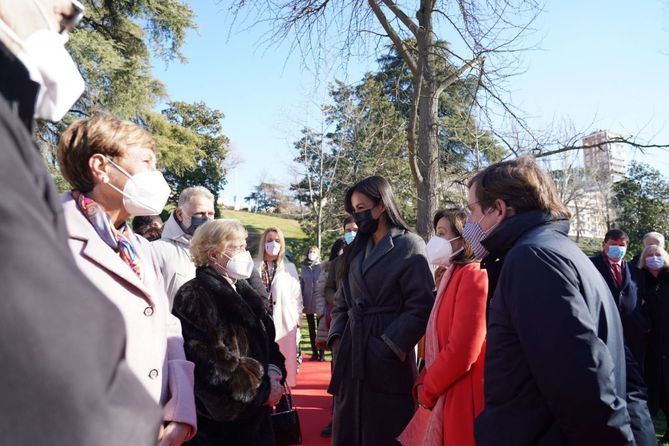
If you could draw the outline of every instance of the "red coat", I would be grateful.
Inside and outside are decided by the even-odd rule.
[[[474,420],[484,407],[483,382],[483,371],[485,351],[486,321],[486,306],[488,283],[486,272],[480,269],[479,262],[464,265],[456,265],[438,308],[436,325],[440,352],[436,360],[419,378],[419,401],[431,408],[435,405],[440,395],[445,394],[443,426],[444,445],[463,446],[475,446],[474,431]]]

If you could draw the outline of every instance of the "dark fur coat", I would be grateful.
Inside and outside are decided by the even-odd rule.
[[[225,444],[246,445],[274,445],[269,409],[265,404],[270,392],[270,383],[267,373],[269,365],[273,364],[280,368],[285,377],[284,359],[274,341],[275,333],[273,322],[266,310],[262,299],[245,280],[236,281],[236,290],[222,277],[211,268],[197,268],[196,277],[182,286],[175,297],[173,312],[181,321],[184,340],[184,347],[187,358],[195,364],[195,392],[198,414],[198,433],[194,441],[197,445]]]

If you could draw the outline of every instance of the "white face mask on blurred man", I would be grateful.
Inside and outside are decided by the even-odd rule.
[[[18,48],[16,56],[26,67],[32,80],[40,85],[35,107],[35,117],[54,121],[59,121],[75,103],[84,91],[85,83],[72,58],[65,48],[68,37],[68,31],[79,23],[83,16],[83,7],[79,1],[72,0],[72,13],[61,21],[60,30],[56,29],[53,21],[55,17],[49,18],[47,5],[40,4],[46,0],[25,0],[34,4],[46,26],[32,31],[27,37],[23,38],[7,23],[0,18],[0,32],[14,43]]]

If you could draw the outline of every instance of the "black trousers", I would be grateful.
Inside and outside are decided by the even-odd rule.
[[[316,332],[318,320],[315,313],[307,313],[306,316],[308,327],[311,348],[313,356],[319,357],[324,354],[324,350],[318,350],[316,344]]]

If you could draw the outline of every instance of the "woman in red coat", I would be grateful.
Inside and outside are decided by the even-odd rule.
[[[437,212],[434,218],[434,227],[436,234],[427,246],[428,259],[435,265],[447,268],[439,280],[437,298],[428,323],[426,335],[426,367],[419,377],[414,390],[419,407],[413,419],[399,439],[403,445],[434,445],[475,446],[474,431],[474,420],[483,408],[483,365],[485,352],[487,283],[487,275],[474,260],[473,254],[462,238],[462,231],[467,216],[462,208]]]

